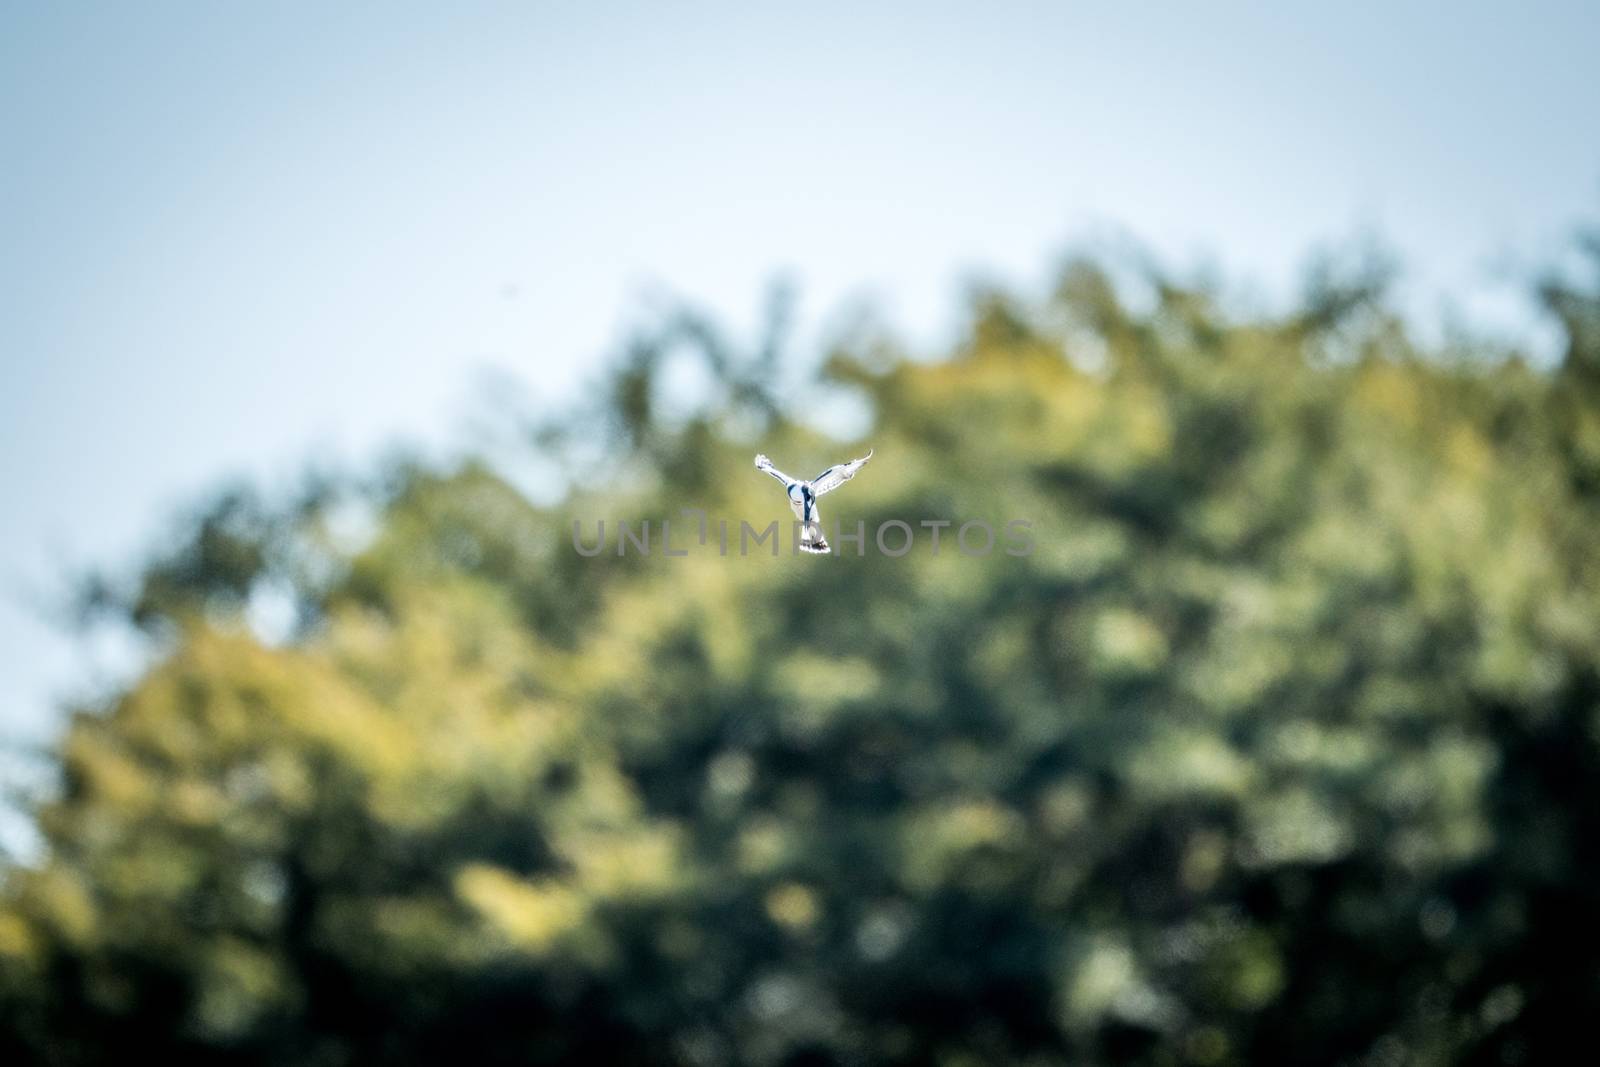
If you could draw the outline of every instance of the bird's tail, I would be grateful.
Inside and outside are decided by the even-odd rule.
[[[831,549],[819,524],[812,522],[801,524],[799,542],[799,547],[801,551],[813,554],[829,554]]]

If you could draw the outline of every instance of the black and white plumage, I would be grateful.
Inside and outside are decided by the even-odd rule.
[[[866,456],[830,467],[810,481],[792,478],[775,468],[765,454],[755,456],[755,467],[784,484],[791,508],[802,524],[799,547],[803,551],[814,554],[828,554],[831,549],[823,534],[816,502],[817,498],[835,489],[853,477],[874,453],[870,449]]]

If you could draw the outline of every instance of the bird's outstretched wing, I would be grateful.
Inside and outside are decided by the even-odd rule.
[[[790,485],[794,480],[774,467],[765,454],[758,454],[755,458],[755,467],[777,479],[786,486]]]
[[[864,457],[830,467],[815,478],[812,482],[814,492],[819,496],[829,492],[851,479],[872,456],[874,452],[871,451]]]

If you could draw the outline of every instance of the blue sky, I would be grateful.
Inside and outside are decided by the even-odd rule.
[[[309,460],[358,462],[398,436],[443,446],[463,438],[486,367],[507,369],[548,400],[570,395],[604,358],[642,294],[665,288],[747,324],[769,279],[785,270],[803,286],[803,338],[816,336],[845,301],[868,296],[909,336],[931,344],[952,328],[956,296],[975,273],[1038,284],[1068,242],[1128,232],[1181,267],[1214,262],[1263,300],[1283,299],[1313,248],[1378,233],[1408,267],[1404,299],[1426,328],[1438,328],[1447,300],[1479,326],[1548,346],[1516,280],[1554,259],[1574,227],[1600,215],[1600,100],[1590,52],[1600,36],[1600,6],[1590,4],[970,4],[792,5],[30,4],[0,1],[0,563],[0,741],[41,741],[59,727],[61,701],[95,684],[97,657],[52,632],[35,609],[74,567],[131,561],[158,538],[174,509],[226,475],[284,481]]]

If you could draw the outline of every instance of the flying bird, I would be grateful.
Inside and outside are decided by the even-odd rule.
[[[823,534],[816,503],[817,498],[835,489],[853,477],[872,456],[874,452],[870,450],[866,456],[830,467],[810,481],[792,478],[774,467],[765,453],[755,456],[755,467],[782,482],[793,512],[802,523],[799,546],[802,551],[814,554],[828,554],[831,549]]]

